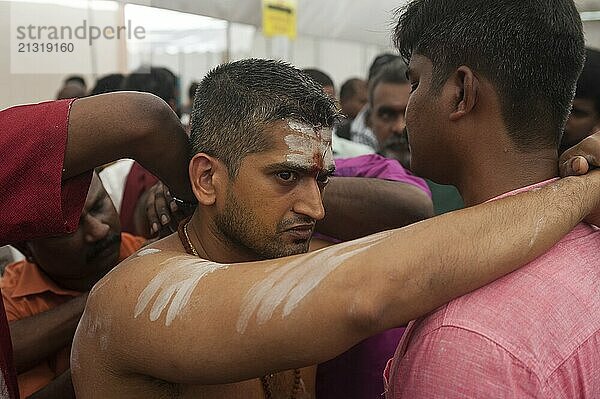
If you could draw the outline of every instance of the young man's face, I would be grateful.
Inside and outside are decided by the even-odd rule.
[[[411,169],[415,174],[432,179],[441,183],[445,183],[444,168],[442,161],[446,158],[448,147],[444,141],[444,122],[441,111],[443,93],[439,95],[432,93],[432,65],[430,60],[423,56],[413,54],[409,64],[408,75],[410,83],[410,93],[406,111],[406,126],[411,155]]]
[[[65,288],[80,291],[87,291],[113,267],[117,264],[120,251],[120,222],[116,209],[97,175],[94,173],[77,230],[71,234],[57,237],[40,239],[31,241],[26,244],[29,254],[38,265],[44,271],[59,285]]]
[[[595,130],[600,129],[600,114],[597,112],[594,100],[581,98],[574,98],[573,107],[566,124],[565,131],[561,143],[561,152],[575,145],[588,136],[595,132]]]
[[[254,254],[258,259],[268,259],[297,254],[306,252],[314,229],[315,222],[325,217],[322,201],[322,192],[334,167],[331,149],[331,129],[314,129],[310,126],[300,122],[282,120],[272,123],[266,134],[271,134],[275,145],[271,150],[256,154],[250,154],[243,159],[236,178],[229,183],[224,205],[215,218],[216,227],[235,245]]]

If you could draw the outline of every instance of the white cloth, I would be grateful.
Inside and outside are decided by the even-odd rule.
[[[120,212],[121,205],[126,181],[128,175],[133,165],[134,161],[130,159],[122,159],[115,162],[102,170],[99,174],[101,180],[117,211]]]

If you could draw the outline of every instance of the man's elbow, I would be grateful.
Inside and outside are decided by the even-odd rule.
[[[179,128],[183,129],[176,114],[164,100],[150,93],[134,92],[128,92],[131,102],[134,106],[133,115],[137,126],[133,126],[132,138],[135,142],[142,143],[152,139],[158,132],[171,131]]]

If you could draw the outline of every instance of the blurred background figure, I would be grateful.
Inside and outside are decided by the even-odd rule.
[[[361,110],[355,116],[352,120],[349,120],[339,126],[336,132],[338,136],[370,147],[375,152],[379,150],[379,144],[375,135],[369,126],[367,122],[369,105],[365,103]],[[390,62],[397,60],[401,60],[400,56],[389,53],[384,53],[375,57],[370,66],[367,75],[367,87],[371,80],[379,71],[383,66]]]
[[[333,154],[335,158],[346,158],[376,153],[373,149],[365,145],[351,141],[349,139],[340,137],[337,133],[339,126],[340,125],[336,124],[332,133],[332,144]],[[323,87],[323,91],[336,101],[335,92],[335,87],[332,79],[329,75],[322,71],[314,68],[309,68],[302,71]],[[347,122],[342,120],[341,124],[345,124]]]
[[[342,113],[347,117],[349,121],[353,120],[361,110],[367,103],[368,100],[367,95],[367,83],[365,80],[358,78],[351,78],[342,84],[340,91],[340,104]]]
[[[200,82],[194,81],[190,85],[188,89],[188,102],[182,108],[181,121],[188,134],[190,134],[191,112],[192,107],[196,91]]]
[[[586,60],[581,74],[577,83],[577,87],[572,109],[567,122],[561,144],[561,153],[579,142],[599,129],[600,129],[600,52],[586,47]]]
[[[329,95],[333,99],[337,102],[336,92],[334,83],[332,79],[329,75],[322,71],[318,69],[314,68],[307,68],[303,69],[304,74],[305,73],[322,86],[325,93]]]
[[[85,97],[86,95],[85,87],[79,83],[75,81],[71,81],[66,83],[59,91],[56,96],[57,100],[73,98],[78,98]]]
[[[366,115],[366,122],[376,139],[375,145],[378,152],[386,157],[398,160],[405,168],[410,169],[410,151],[407,138],[405,113],[411,90],[411,86],[406,76],[407,66],[402,60],[394,60],[382,66],[383,67],[369,80],[368,97],[368,105]]]
[[[93,89],[91,90],[90,95],[96,95],[106,93],[114,92],[120,90],[122,83],[125,78],[123,74],[117,73],[113,73],[115,74],[110,74],[98,79]]]
[[[66,77],[64,81],[64,85],[66,85],[70,83],[75,83],[80,84],[83,88],[83,90],[87,92],[87,85],[85,80],[83,76],[79,75],[71,75],[67,77]]]

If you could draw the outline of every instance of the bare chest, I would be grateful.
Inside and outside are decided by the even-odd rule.
[[[313,399],[315,395],[314,383],[315,379],[315,367],[309,367],[300,370],[300,379],[295,375],[293,371],[287,371],[276,374],[269,378],[265,387],[265,382],[260,379],[254,379],[236,383],[208,386],[187,386],[183,388],[179,398],[216,399],[222,398],[233,399]]]

